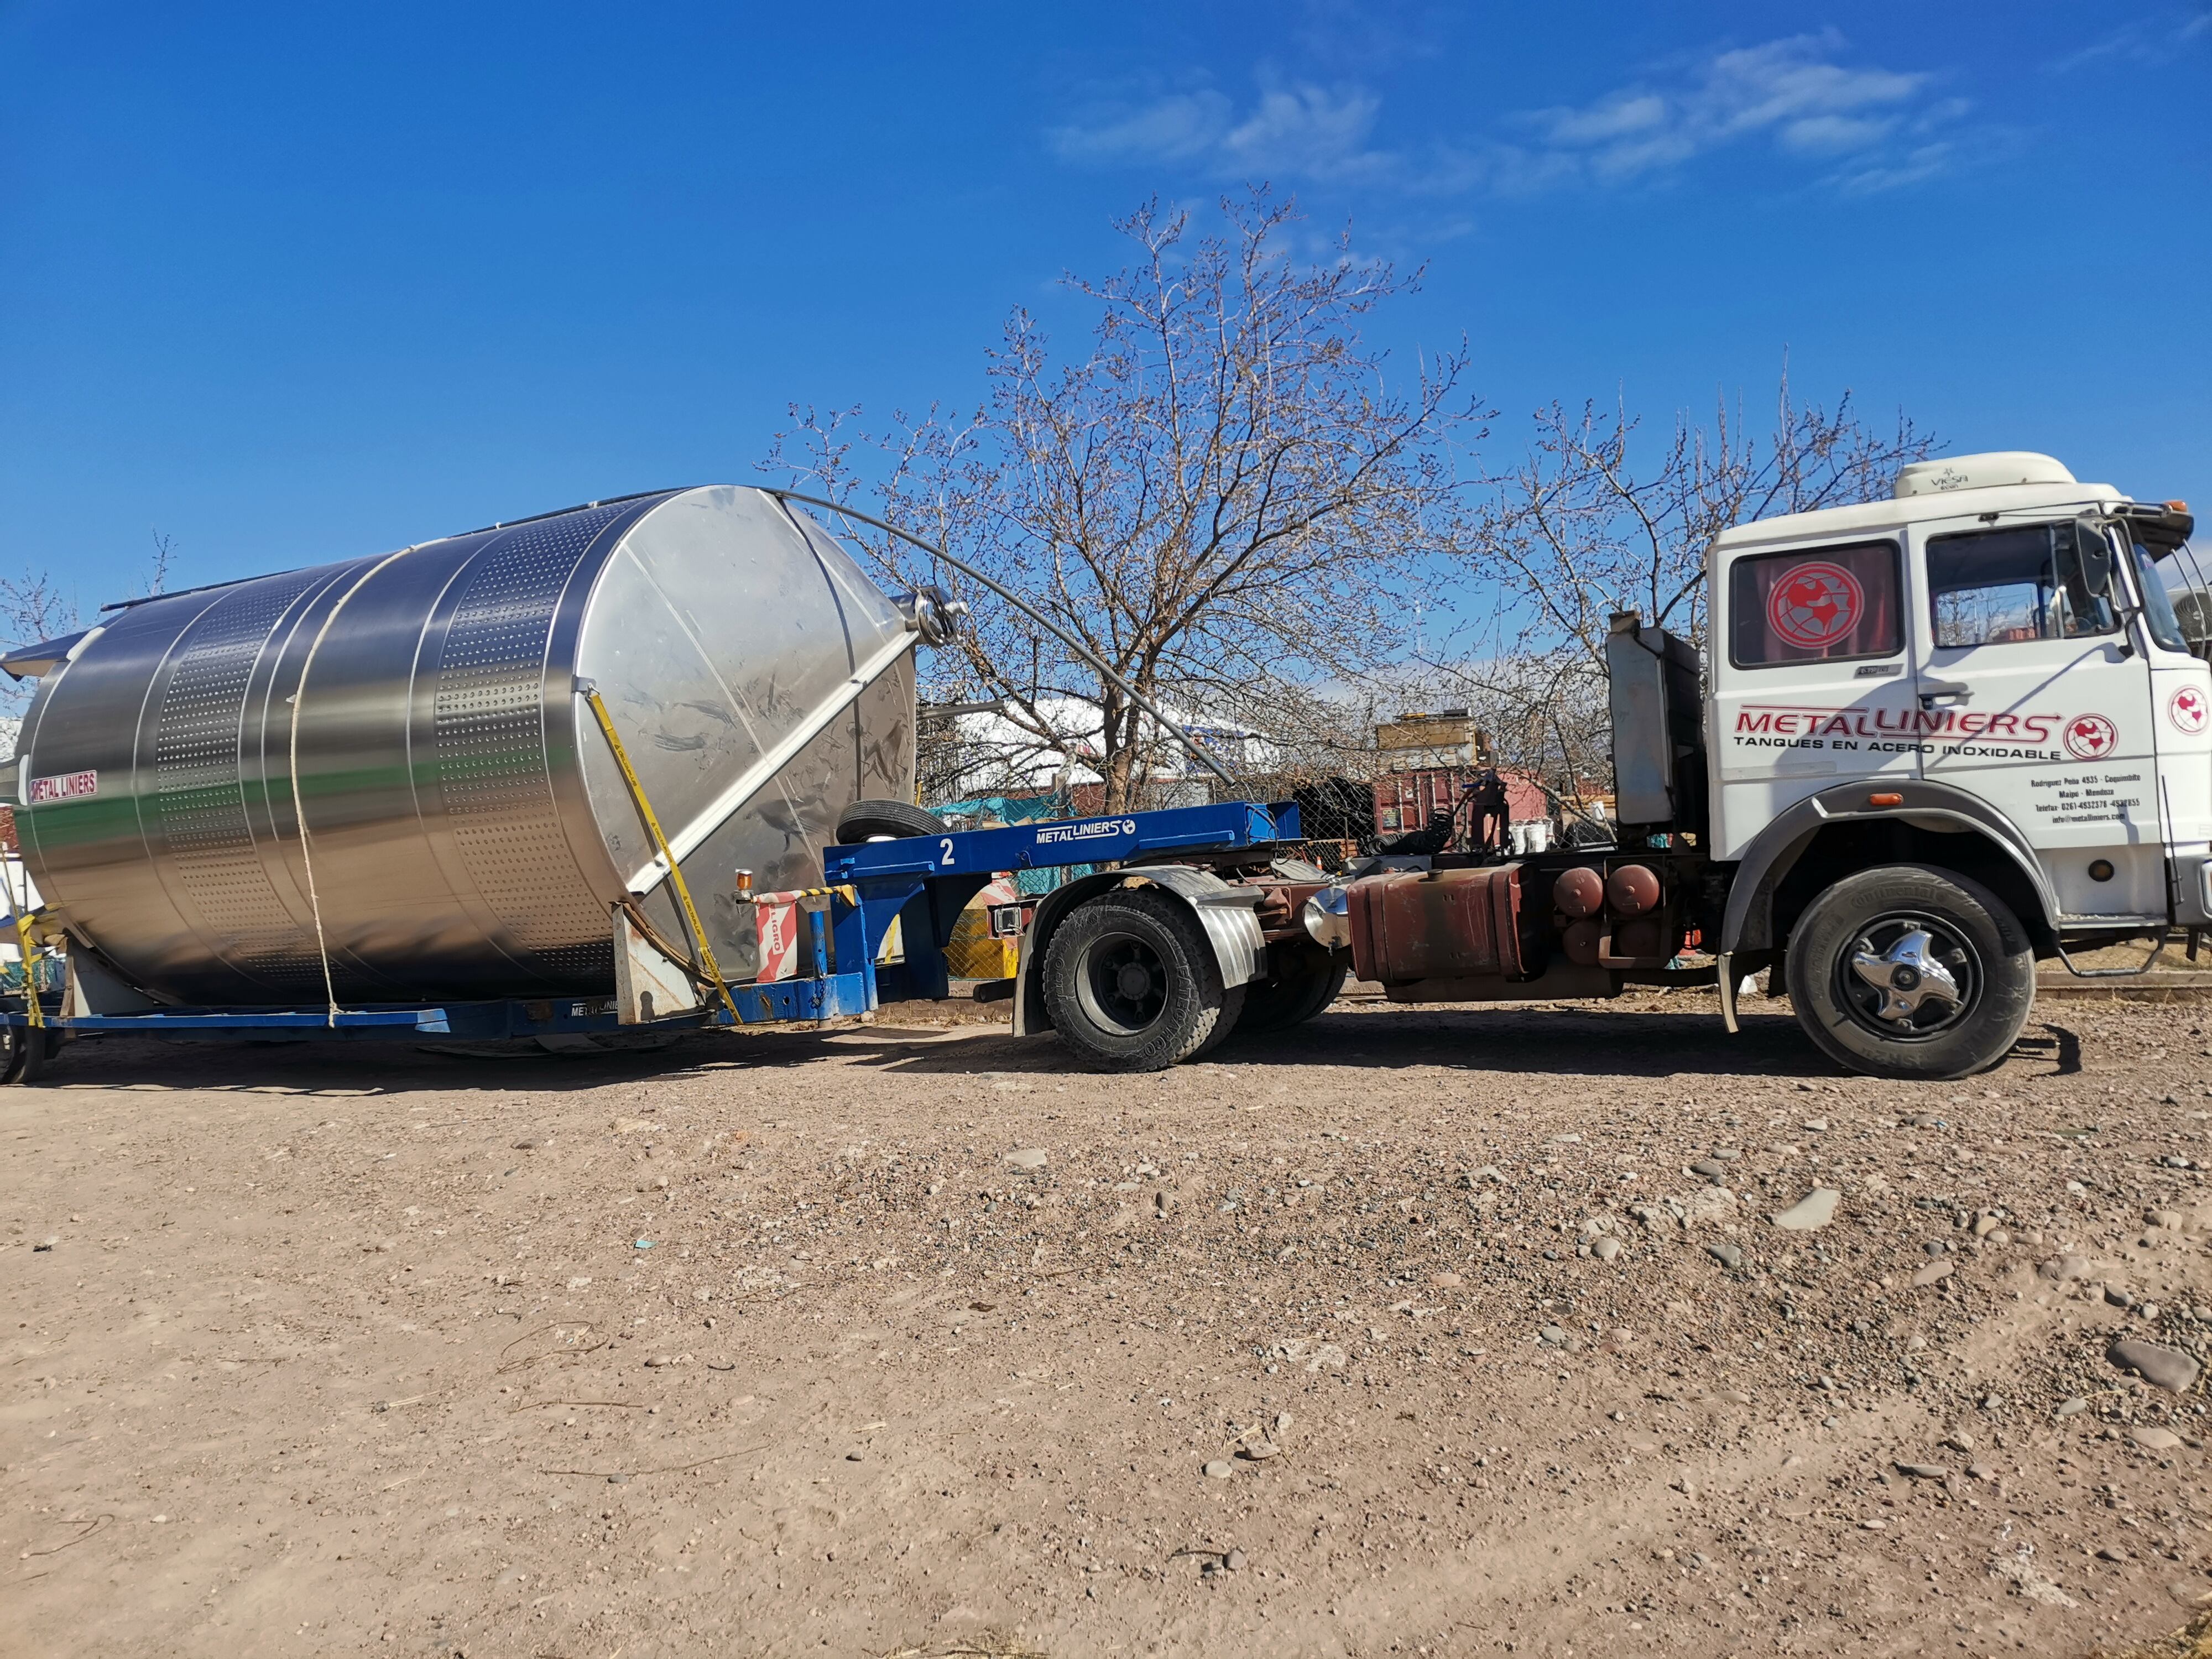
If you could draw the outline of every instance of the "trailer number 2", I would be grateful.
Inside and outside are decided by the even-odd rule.
[[[954,864],[954,853],[953,843],[950,836],[941,840],[939,844],[940,856],[940,867],[949,868]]]

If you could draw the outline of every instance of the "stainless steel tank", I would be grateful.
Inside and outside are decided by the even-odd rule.
[[[761,890],[814,885],[839,811],[858,797],[912,798],[915,690],[908,620],[818,523],[761,490],[709,486],[599,503],[368,557],[138,602],[91,630],[45,673],[18,744],[17,825],[34,881],[73,936],[131,984],[162,1000],[195,1005],[321,1001],[324,950],[342,1000],[606,993],[613,979],[610,907],[629,890],[651,890],[646,909],[671,939],[684,937],[667,885],[611,751],[576,687],[595,683],[678,856],[726,975],[750,978],[757,961],[753,912],[736,901],[733,872],[748,868]]]

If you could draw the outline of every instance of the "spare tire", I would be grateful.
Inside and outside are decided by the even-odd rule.
[[[840,845],[858,844],[878,839],[942,835],[948,826],[934,814],[921,807],[895,799],[860,799],[845,808],[837,819],[836,839]]]

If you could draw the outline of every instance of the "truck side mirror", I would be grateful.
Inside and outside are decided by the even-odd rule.
[[[2114,560],[2111,544],[2106,535],[2103,522],[2094,514],[2085,514],[2075,520],[2077,558],[2084,587],[2091,597],[2115,599]]]

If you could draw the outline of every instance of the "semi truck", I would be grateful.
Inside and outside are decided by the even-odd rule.
[[[965,904],[1007,870],[1083,867],[1027,910],[1014,974],[974,994],[1010,999],[1017,1035],[1054,1034],[1086,1064],[1154,1070],[1321,1012],[1352,974],[1407,1004],[1607,999],[1636,986],[1711,986],[1731,1031],[1742,983],[1764,969],[1818,1048],[1843,1066],[1887,1078],[1957,1079],[2003,1057],[2032,1007],[2037,963],[2099,946],[2212,927],[2212,620],[2182,502],[2138,501],[2038,454],[2004,452],[1908,465],[1889,498],[1732,527],[1709,550],[1705,650],[1625,611],[1607,636],[1615,795],[1608,841],[1514,854],[1500,837],[1425,834],[1330,873],[1296,859],[1297,805],[1239,801],[955,832],[913,802],[916,647],[950,639],[961,608],[934,590],[888,595],[805,506],[904,531],[788,490],[709,487],[610,500],[337,563],[122,604],[94,628],[0,657],[0,670],[39,681],[12,767],[14,822],[43,907],[10,918],[33,972],[0,1002],[0,1080],[34,1081],[71,1036],[636,1046],[706,1025],[827,1021],[952,990],[945,951]]]
[[[2039,960],[2087,975],[2075,954],[2130,939],[2197,939],[2212,922],[2212,681],[2203,655],[2207,603],[2185,544],[2194,525],[2184,502],[2136,501],[2039,454],[2010,451],[1919,462],[1903,467],[1889,498],[1749,523],[1721,533],[1706,559],[1707,651],[1626,612],[1613,617],[1607,645],[1617,808],[1613,842],[1512,858],[1489,848],[1376,855],[1334,878],[1242,852],[1167,855],[1063,885],[1036,908],[1012,990],[1017,1031],[1051,1031],[1097,1064],[1152,1068],[1204,1052],[1233,1030],[1274,1029],[1312,1016],[1354,975],[1401,1004],[1608,998],[1632,987],[1711,984],[1732,1033],[1745,981],[1765,969],[1814,1045],[1844,1067],[1887,1078],[1959,1079],[2006,1054],[2029,1015]]]

